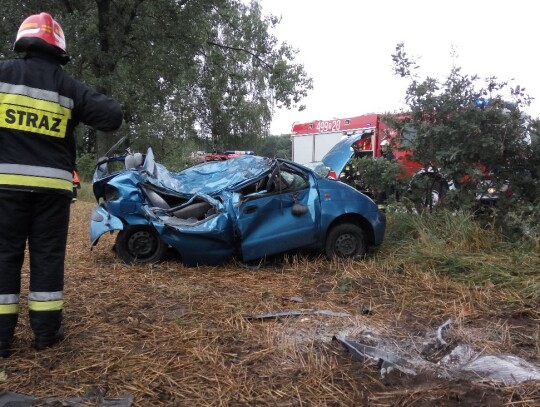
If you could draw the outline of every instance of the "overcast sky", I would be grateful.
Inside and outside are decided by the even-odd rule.
[[[354,0],[315,1],[311,0],[259,0],[265,14],[281,16],[282,20],[274,34],[279,40],[285,41],[300,51],[295,62],[304,64],[305,69],[314,82],[314,88],[303,101],[307,108],[302,112],[291,110],[276,110],[271,128],[271,134],[289,133],[293,122],[303,122],[394,111],[404,108],[403,102],[408,81],[392,74],[392,56],[398,43],[403,42],[408,55],[418,58],[422,78],[429,75],[441,79],[449,73],[453,63],[451,53],[454,48],[457,54],[456,65],[462,67],[464,73],[483,77],[492,76],[526,88],[527,94],[540,99],[540,70],[537,64],[538,51],[540,5],[534,0],[515,0],[511,1],[491,0],[374,0],[370,1]],[[528,112],[534,117],[540,117],[540,101],[535,100]]]

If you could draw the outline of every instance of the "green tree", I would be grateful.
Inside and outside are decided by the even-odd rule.
[[[282,135],[268,136],[264,138],[261,147],[255,152],[259,155],[274,158],[278,158],[291,159],[291,137],[287,134]]]
[[[430,77],[419,79],[417,62],[406,54],[404,44],[398,44],[393,58],[395,74],[411,81],[406,93],[408,112],[402,119],[388,118],[392,125],[402,132],[411,127],[415,129],[415,137],[412,141],[413,158],[426,167],[436,166],[459,187],[459,194],[447,197],[452,203],[474,207],[476,194],[482,187],[481,179],[487,173],[498,189],[508,182],[512,186],[513,196],[501,195],[495,207],[501,220],[508,219],[508,211],[524,214],[523,219],[528,221],[532,213],[529,209],[539,204],[538,178],[532,175],[538,171],[538,159],[531,141],[531,125],[536,123],[523,112],[532,100],[520,85],[513,86],[494,77],[482,79],[475,75],[471,76],[463,73],[461,68],[454,65],[445,79],[441,80]]]
[[[121,101],[126,111],[126,124],[116,137],[127,136],[129,146],[142,138],[147,145],[163,139],[176,140],[179,145],[187,140],[200,141],[217,147],[237,148],[267,134],[274,107],[303,109],[299,102],[313,86],[302,65],[293,63],[297,51],[286,44],[280,44],[269,32],[280,20],[274,16],[263,17],[258,0],[245,4],[238,0],[62,0],[28,0],[23,3],[13,0],[5,0],[0,42],[0,56],[11,56],[10,49],[19,24],[26,16],[46,10],[59,20],[67,37],[68,51],[73,59],[65,68],[89,84]],[[83,152],[101,155],[115,140],[88,130],[80,135],[80,147]]]

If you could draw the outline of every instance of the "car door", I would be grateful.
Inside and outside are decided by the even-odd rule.
[[[312,245],[320,240],[320,206],[318,192],[312,175],[298,169],[278,167],[276,178],[269,190],[242,198],[236,208],[236,224],[241,246],[243,260],[247,261],[298,248]]]

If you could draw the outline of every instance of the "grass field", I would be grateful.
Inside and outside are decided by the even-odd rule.
[[[186,267],[173,255],[161,264],[129,267],[122,264],[112,251],[115,235],[104,235],[95,249],[89,251],[88,224],[92,203],[86,201],[84,184],[78,201],[73,204],[66,267],[65,341],[57,347],[40,352],[32,350],[25,305],[28,282],[28,266],[24,267],[21,315],[11,358],[0,362],[0,389],[41,398],[52,397],[60,400],[87,395],[89,400],[130,394],[137,406],[540,406],[540,381],[505,384],[456,376],[445,378],[420,369],[415,377],[396,371],[383,376],[376,360],[360,361],[332,338],[339,333],[378,333],[392,343],[414,343],[420,346],[449,318],[453,321],[446,333],[447,345],[425,356],[434,364],[458,345],[466,343],[482,354],[514,354],[540,367],[540,258],[538,245],[510,246],[497,238],[495,232],[479,229],[465,217],[447,214],[425,220],[403,215],[390,216],[385,246],[364,261],[339,262],[306,255],[282,256],[255,269],[234,262],[220,267]],[[283,318],[247,319],[268,312],[325,310],[350,314],[345,317],[311,313]]]

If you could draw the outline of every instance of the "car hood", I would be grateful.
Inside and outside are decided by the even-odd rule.
[[[354,153],[352,146],[355,142],[361,139],[363,134],[359,133],[348,136],[340,141],[335,145],[332,148],[321,160],[324,165],[334,170],[336,174],[340,174],[343,170],[348,161],[351,159]]]

